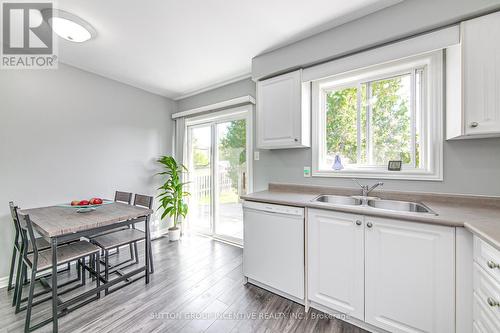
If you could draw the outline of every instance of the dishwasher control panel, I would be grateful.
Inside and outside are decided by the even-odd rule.
[[[242,204],[244,208],[281,214],[291,215],[304,216],[304,208],[298,207],[288,206],[275,204],[256,202],[246,201]]]

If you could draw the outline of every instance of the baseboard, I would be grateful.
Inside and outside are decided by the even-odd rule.
[[[246,277],[248,282],[249,283],[261,288],[265,289],[273,293],[293,301],[301,305],[304,305],[305,301],[304,300],[288,294],[288,293],[283,292],[265,284],[255,280],[251,278]]]
[[[0,289],[6,288],[8,284],[9,277],[8,275],[4,277],[1,277],[0,280]]]
[[[316,310],[320,311],[340,320],[344,321],[348,323],[352,324],[369,332],[376,333],[390,333],[390,332],[374,326],[358,319],[337,311],[331,309],[327,307],[321,305],[312,301],[310,303],[310,307]]]

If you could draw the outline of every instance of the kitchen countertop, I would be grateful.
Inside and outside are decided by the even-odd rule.
[[[243,200],[287,205],[292,206],[324,209],[364,215],[374,216],[456,227],[464,227],[481,238],[500,250],[500,198],[494,197],[451,195],[424,193],[375,191],[370,195],[386,199],[420,202],[432,209],[437,215],[425,213],[404,212],[376,209],[365,206],[357,206],[337,205],[311,201],[321,194],[346,195],[359,195],[359,191],[345,188],[333,188],[314,186],[307,186],[276,184],[270,184],[268,190],[240,196]]]

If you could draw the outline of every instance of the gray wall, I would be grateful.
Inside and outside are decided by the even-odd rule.
[[[444,181],[440,182],[428,181],[412,181],[384,180],[386,189],[429,192],[476,194],[491,195],[500,195],[500,138],[493,139],[481,139],[444,142]],[[260,161],[254,161],[254,189],[258,191],[266,188],[269,182],[278,182],[321,185],[351,187],[355,186],[350,179],[332,178],[321,178],[317,177],[303,178],[303,166],[311,166],[311,149],[285,149],[283,150],[260,150]],[[180,101],[184,105],[190,105],[195,102],[196,107],[239,96],[230,94],[235,91],[235,87],[241,87],[241,83],[219,88],[204,95],[209,97],[209,102],[203,104],[203,98],[196,96]],[[254,96],[255,90],[255,84],[247,85],[247,91],[238,90],[237,94],[242,95],[249,94]],[[365,182],[374,182],[374,180],[368,180]],[[185,109],[179,108],[180,112]]]
[[[176,105],[168,99],[71,67],[60,65],[58,70],[37,70],[1,71],[0,78],[0,223],[3,227],[0,236],[0,252],[4,256],[0,263],[0,279],[8,274],[8,262],[12,249],[13,227],[8,206],[10,199],[22,207],[36,207],[96,196],[112,198],[116,189],[154,195],[158,180],[152,176],[157,170],[154,160],[160,155],[170,153],[172,133],[170,113]]]
[[[500,0],[406,0],[401,3],[366,16],[276,50],[255,57],[252,62],[252,75],[254,79],[259,78],[303,66],[310,65],[384,43],[449,24],[458,22],[464,19],[494,10],[500,10]]]
[[[253,74],[259,76],[326,59],[343,51],[370,46],[373,41],[388,40],[392,37],[405,35],[410,32],[420,32],[443,25],[462,17],[467,17],[492,8],[498,8],[500,1],[472,0],[407,0],[402,3],[280,49],[254,59],[253,66]],[[493,195],[500,196],[500,139],[481,139],[444,142],[444,182],[386,180],[385,188],[398,190]],[[303,178],[303,166],[311,166],[311,149],[291,149],[287,150],[260,151],[260,161],[254,161],[254,190],[266,189],[269,182],[279,182],[354,187],[353,183],[350,179],[330,178]],[[255,96],[255,84],[246,80],[246,82],[239,82],[179,101],[179,111],[247,94]]]
[[[254,82],[249,78],[243,79],[224,86],[183,99],[177,101],[177,108],[179,111],[183,111],[231,99],[247,95],[255,96],[256,87]]]

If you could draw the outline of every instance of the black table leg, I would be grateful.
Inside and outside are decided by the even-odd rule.
[[[145,272],[146,284],[148,284],[150,279],[150,270],[149,266],[150,260],[150,252],[149,250],[151,246],[150,241],[150,235],[149,224],[150,216],[149,214],[145,221],[145,234],[146,238],[145,243],[145,268],[146,268]]]
[[[57,292],[57,237],[51,238],[52,262],[52,278],[51,276],[52,284],[52,318],[53,326],[52,333],[58,333],[58,306],[57,299],[58,301]],[[34,281],[31,282],[34,283]]]

